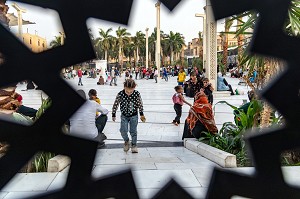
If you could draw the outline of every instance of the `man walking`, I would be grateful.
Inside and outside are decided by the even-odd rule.
[[[79,68],[77,72],[78,78],[79,78],[78,85],[79,87],[80,85],[83,86],[82,81],[82,76],[83,74],[81,68]]]
[[[117,76],[116,78],[116,72],[114,67],[113,66],[110,73],[111,79],[110,85],[111,87],[114,82],[114,85],[118,85],[116,84],[117,78],[116,80]]]

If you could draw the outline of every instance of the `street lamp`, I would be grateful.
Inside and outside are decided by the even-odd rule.
[[[17,10],[18,16],[18,30],[19,36],[22,42],[22,33],[23,35],[22,28],[23,22],[22,17],[22,13],[25,13],[26,11],[27,10],[20,7],[20,6],[15,3],[13,3],[12,6],[13,7]]]
[[[203,68],[207,68],[205,67],[206,61],[206,47],[207,49],[206,42],[206,34],[207,36],[206,28],[206,16],[205,14],[201,14],[197,13],[196,12],[195,17],[202,17],[203,19]]]
[[[148,61],[149,63],[148,58],[149,53],[148,50],[148,32],[149,28],[146,28],[145,32],[146,30],[146,67],[148,70]]]
[[[157,9],[156,16],[157,37],[156,40],[157,41],[156,44],[155,60],[158,72],[159,70],[160,72],[160,51],[161,47],[160,38],[160,4],[161,4],[159,0],[155,5],[156,9]],[[158,77],[160,77],[160,73],[158,73]]]

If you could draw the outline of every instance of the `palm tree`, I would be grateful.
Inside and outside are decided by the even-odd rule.
[[[238,62],[239,64],[243,53],[244,34],[243,36],[243,34],[239,34],[237,37],[238,43]],[[237,22],[237,32],[240,29],[243,23],[243,17],[242,15],[238,15]],[[238,69],[242,68],[241,67],[240,63],[238,66]]]
[[[256,56],[251,56],[244,53],[241,57],[241,61],[240,65],[249,68],[249,73],[248,71],[249,76],[245,77],[245,79],[248,83],[251,88],[254,89],[261,88],[265,86],[268,80],[275,76],[276,74],[280,73],[282,64],[277,60]],[[290,8],[288,12],[288,19],[286,23],[285,29],[287,34],[293,36],[299,36],[300,30],[300,2],[296,0],[292,0],[291,3]],[[240,20],[240,24],[238,25],[239,29],[236,31],[236,35],[253,34],[247,30],[254,29],[255,24],[259,17],[259,15],[251,10],[240,15],[234,17],[238,20],[242,16],[247,16],[247,21],[244,22]],[[266,127],[270,125],[270,113],[274,111],[265,102],[261,117],[261,121],[263,121],[263,127]],[[256,83],[256,87],[248,81],[249,77],[253,72],[254,69],[257,69],[258,75]]]
[[[185,45],[184,36],[183,38],[182,34],[177,33],[179,34],[181,38],[179,43],[177,44],[175,49],[174,49],[176,57],[175,55],[175,59],[177,60],[181,59],[180,58],[179,54],[183,51],[183,47],[187,45]]]
[[[154,58],[155,56],[155,44],[156,38],[154,34],[154,31],[148,39],[149,56],[149,61],[150,65],[152,64],[152,60],[156,59]]]
[[[100,28],[99,29],[99,33],[100,37],[97,44],[96,43],[97,47],[100,43],[101,41],[101,48],[104,50],[105,54],[105,60],[109,61],[108,60],[108,50],[110,49],[111,45],[111,40],[112,36],[109,34],[112,30],[112,28],[110,28],[107,30],[106,31]]]
[[[161,44],[161,51],[162,61],[162,65],[166,65],[167,64],[166,61],[166,57],[170,56],[170,46],[168,45],[168,41],[164,38],[168,35],[162,35]]]
[[[131,41],[127,43],[124,45],[124,54],[128,59],[131,66],[131,58],[135,56],[134,50],[135,52],[135,47],[134,45]]]
[[[140,52],[140,48],[142,47],[143,43],[145,43],[145,34],[140,31],[136,32],[135,38],[134,36],[132,39],[132,40],[136,49],[136,60],[135,58],[136,65],[138,65]]]
[[[108,51],[108,58],[115,59],[115,60],[118,59],[118,49],[117,38],[113,36],[110,38],[110,43],[111,47]]]
[[[170,34],[166,36],[165,40],[166,40],[168,47],[170,50],[171,63],[173,63],[174,60],[173,56],[174,58],[174,52],[178,51],[178,50],[180,51],[181,50],[183,45],[184,45],[184,41],[183,37],[180,33],[176,32],[178,33],[173,33],[173,31],[170,31]]]
[[[61,36],[55,36],[55,39],[50,42],[50,47],[53,48],[60,46],[61,46]]]
[[[126,28],[121,28],[120,25],[116,31],[117,39],[119,50],[119,55],[118,53],[119,58],[118,58],[120,66],[121,64],[121,69],[120,73],[124,72],[123,71],[123,49],[124,43],[129,41],[129,39],[130,33],[128,33]]]
[[[225,18],[225,31],[223,35],[222,34],[223,38],[223,54],[222,63],[225,69],[227,68],[227,64],[228,52],[228,36],[229,30],[233,23],[233,22],[234,21],[229,18]],[[224,73],[224,71],[221,72]]]

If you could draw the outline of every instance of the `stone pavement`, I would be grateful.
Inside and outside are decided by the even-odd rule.
[[[183,125],[175,126],[171,123],[175,116],[171,98],[174,93],[174,87],[176,84],[176,77],[171,77],[168,82],[161,80],[157,84],[152,80],[137,80],[138,85],[137,90],[141,93],[144,104],[144,112],[147,119],[146,123],[139,123],[138,128],[138,140],[139,154],[125,153],[122,148],[123,142],[119,130],[120,122],[119,117],[121,112],[117,112],[117,122],[112,122],[110,113],[109,119],[104,131],[108,138],[105,149],[99,149],[96,156],[92,176],[96,178],[130,167],[133,171],[133,174],[140,198],[150,198],[172,177],[195,198],[204,198],[208,187],[211,173],[214,167],[219,167],[216,164],[191,151],[185,149],[182,145],[181,137],[183,130]],[[14,178],[0,193],[0,198],[22,198],[49,191],[56,189],[62,188],[65,184],[68,168],[63,171],[58,173],[19,173]],[[77,86],[77,78],[66,81],[75,89],[83,89],[87,93],[89,89],[95,88],[101,101],[102,105],[111,111],[113,102],[118,91],[122,90],[122,86],[123,78],[119,78],[118,86],[101,85],[96,85],[97,79],[93,79],[84,77],[83,82],[84,86]],[[37,108],[41,105],[41,91],[36,90],[26,91],[21,91],[25,85],[19,85],[17,90],[23,97],[24,106],[25,105]],[[232,110],[227,105],[219,104],[215,106],[215,119],[219,129],[225,121],[233,121],[233,117]],[[283,169],[287,177],[287,181],[292,183],[300,179],[300,174],[297,167],[290,167]],[[238,106],[242,104],[243,99],[247,99],[247,95],[214,98],[214,102],[225,100],[233,105]],[[238,80],[236,79],[227,78],[228,82],[233,85],[233,89],[239,87],[246,91],[246,86],[237,86]],[[236,170],[250,174],[254,172],[254,168],[237,168]],[[188,112],[188,106],[183,106],[183,113],[181,121],[184,122]],[[192,102],[192,98],[187,100]]]

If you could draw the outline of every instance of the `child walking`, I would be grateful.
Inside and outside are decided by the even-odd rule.
[[[126,79],[124,83],[124,89],[117,94],[112,110],[112,120],[115,121],[116,119],[116,112],[120,103],[121,117],[121,121],[120,132],[122,137],[124,141],[124,151],[127,152],[131,146],[131,153],[138,153],[137,144],[137,136],[138,114],[139,110],[141,121],[145,123],[146,119],[143,113],[143,104],[141,96],[139,92],[135,90],[136,84],[133,79]],[[131,136],[131,142],[129,141],[128,132],[128,125],[129,127],[129,132]]]
[[[174,88],[176,92],[173,96],[172,98],[174,105],[174,109],[176,113],[176,116],[172,123],[177,126],[180,124],[180,118],[182,114],[182,107],[183,103],[185,103],[190,106],[193,106],[190,103],[185,100],[182,94],[183,90],[182,86],[178,85],[179,86],[175,86],[175,88]]]

